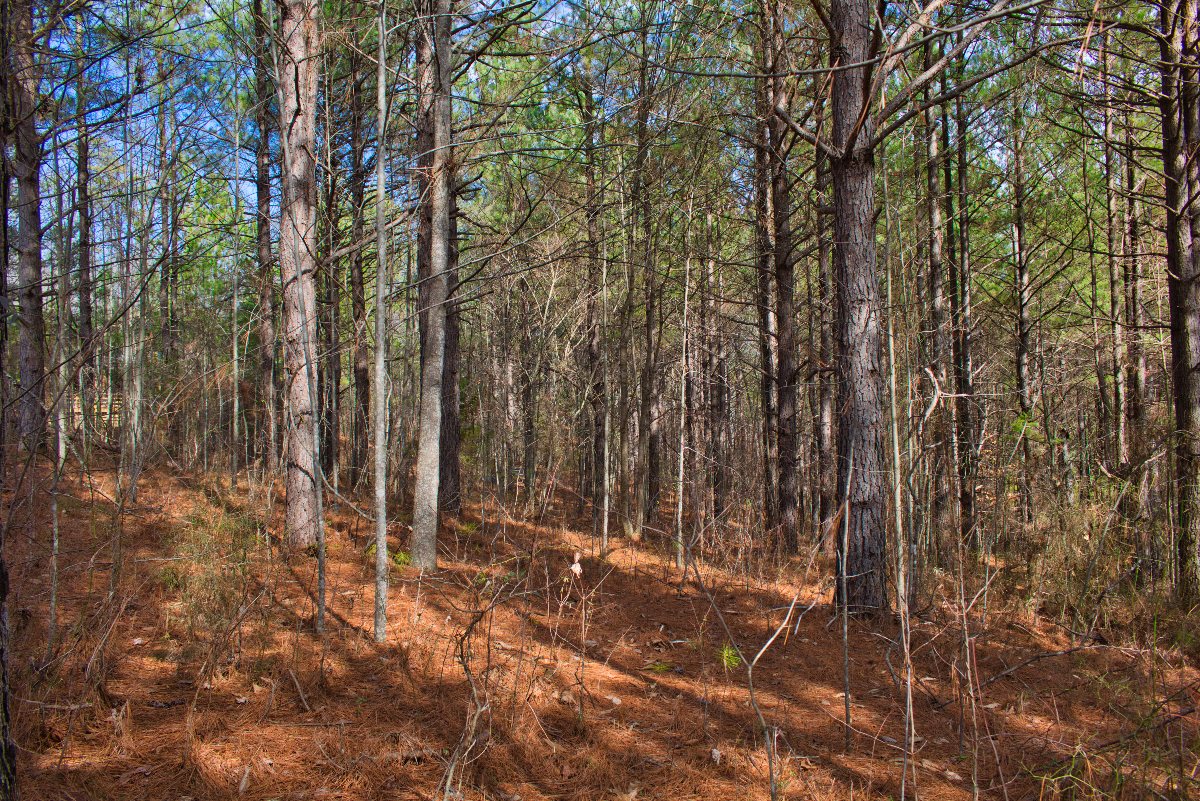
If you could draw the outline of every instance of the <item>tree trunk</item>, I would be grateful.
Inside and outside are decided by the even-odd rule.
[[[19,368],[21,392],[19,399],[19,433],[23,446],[30,451],[41,447],[46,419],[44,402],[45,342],[42,283],[42,227],[40,209],[40,170],[42,155],[42,140],[37,128],[37,103],[40,69],[35,60],[33,5],[31,0],[14,0],[11,4],[12,113],[15,144],[12,164],[17,183],[18,240]]]
[[[763,23],[768,29],[768,71],[771,75],[767,111],[768,149],[773,237],[772,255],[776,305],[778,405],[777,409],[778,487],[778,516],[781,545],[787,554],[795,553],[799,547],[798,520],[799,515],[797,458],[798,454],[797,430],[798,402],[796,356],[797,344],[796,317],[794,301],[795,285],[795,259],[790,217],[791,201],[786,161],[788,133],[784,121],[775,109],[787,110],[790,103],[785,80],[781,72],[785,66],[783,7],[775,3]]]
[[[275,279],[272,253],[270,207],[271,201],[269,137],[270,133],[270,103],[272,91],[270,83],[270,39],[262,0],[254,0],[253,9],[255,45],[255,121],[257,130],[255,187],[256,191],[256,252],[259,304],[257,370],[260,397],[260,415],[263,422],[262,444],[267,473],[273,476],[278,472],[278,402],[275,369],[277,343],[275,325]]]
[[[341,242],[340,227],[340,189],[337,182],[339,171],[332,160],[331,141],[334,135],[331,122],[327,118],[325,142],[327,147],[324,222],[325,257],[323,268],[319,270],[320,299],[318,305],[321,313],[319,329],[322,341],[314,349],[314,357],[319,365],[320,429],[320,447],[323,471],[336,489],[338,482],[340,423],[339,397],[341,372],[340,335],[340,260],[333,257]]]
[[[830,528],[836,514],[836,494],[837,469],[834,450],[834,402],[837,389],[833,368],[835,358],[833,320],[834,291],[832,281],[832,248],[829,214],[821,208],[818,223],[818,312],[819,316],[818,359],[818,387],[816,432],[820,536],[825,538],[827,551],[833,552],[838,533]],[[829,199],[829,160],[825,154],[818,152],[816,169],[818,198],[821,206],[827,206]]]
[[[350,174],[351,234],[350,282],[353,329],[352,365],[354,397],[350,431],[350,483],[356,487],[366,474],[367,462],[368,429],[370,417],[370,362],[367,343],[367,307],[363,272],[364,260],[365,200],[366,170],[364,164],[365,138],[362,131],[365,111],[363,106],[362,85],[358,78],[361,67],[359,58],[352,54],[350,73],[350,105],[351,127],[350,142],[351,170]]]
[[[460,453],[461,449],[460,420],[461,393],[459,383],[460,339],[460,311],[458,295],[461,288],[458,282],[458,226],[457,197],[453,187],[455,172],[452,153],[448,158],[449,181],[452,185],[450,198],[448,256],[448,265],[446,277],[447,291],[444,356],[442,384],[442,420],[440,436],[439,483],[439,504],[441,511],[457,516],[461,511],[461,476]]]
[[[832,91],[833,144],[839,156],[832,161],[834,221],[834,270],[837,295],[839,413],[838,428],[839,478],[838,495],[847,499],[848,533],[839,561],[846,596],[838,599],[851,609],[879,611],[887,608],[887,540],[884,445],[884,391],[881,364],[881,302],[876,265],[874,170],[873,151],[874,123],[867,94],[875,4],[867,0],[832,0],[829,10],[833,36],[832,63],[845,66],[834,72]]]
[[[1146,362],[1142,334],[1144,323],[1141,307],[1141,206],[1137,197],[1143,190],[1137,179],[1136,164],[1130,120],[1127,113],[1124,122],[1125,143],[1125,249],[1123,263],[1123,274],[1125,322],[1127,332],[1126,371],[1126,409],[1128,420],[1128,437],[1131,444],[1130,460],[1137,465],[1148,454],[1143,440],[1146,423],[1145,389],[1146,385]],[[1145,464],[1137,467],[1127,515],[1135,519],[1142,516],[1149,501],[1149,474]]]
[[[386,642],[389,557],[387,537],[387,443],[388,421],[386,385],[387,377],[386,363],[387,353],[386,299],[388,287],[387,238],[385,214],[386,184],[387,73],[386,64],[386,8],[384,0],[380,0],[378,23],[376,179],[376,203],[375,232],[377,251],[374,315],[375,352],[374,357],[373,433],[374,447],[373,482],[376,557],[375,566],[374,639],[378,643]]]
[[[77,292],[79,309],[77,322],[80,345],[78,377],[85,444],[95,426],[95,390],[96,374],[94,368],[94,319],[92,289],[93,278],[92,273],[93,246],[92,239],[92,210],[90,190],[90,132],[86,121],[87,95],[87,76],[82,55],[77,66],[76,108],[78,131],[76,146],[77,207],[79,228]]]
[[[968,147],[966,114],[961,95],[955,101],[956,174],[952,177],[949,158],[943,162],[944,197],[947,221],[957,221],[957,230],[950,233],[949,242],[957,245],[957,255],[950,254],[948,276],[951,307],[951,342],[955,381],[955,415],[959,493],[960,535],[964,543],[975,544],[978,538],[975,505],[976,440],[973,371],[971,353],[971,274],[969,224]],[[943,108],[943,151],[949,151],[949,121]],[[955,194],[958,199],[957,218],[953,204]],[[964,59],[959,58],[958,71],[963,69]]]
[[[927,228],[927,288],[929,309],[928,328],[928,366],[936,384],[930,392],[946,393],[950,390],[948,365],[951,355],[950,331],[948,324],[944,254],[945,229],[940,191],[939,171],[942,155],[937,127],[939,119],[931,105],[924,113],[925,153],[925,212]],[[929,478],[932,484],[932,521],[936,532],[947,529],[951,503],[953,426],[952,421],[953,404],[939,400],[932,419],[933,455]],[[931,46],[925,47],[925,69],[929,68],[932,59]]]
[[[1033,425],[1033,391],[1029,360],[1031,347],[1032,329],[1030,315],[1030,283],[1025,210],[1026,192],[1024,166],[1023,121],[1019,109],[1013,119],[1012,167],[1011,182],[1013,194],[1014,212],[1012,240],[1015,309],[1015,336],[1016,344],[1015,369],[1020,418],[1019,431],[1021,456],[1020,505],[1022,522],[1033,523],[1032,458],[1030,440],[1030,429]]]
[[[450,85],[452,67],[450,42],[451,20],[450,0],[422,0],[418,37],[417,67],[418,115],[428,127],[428,134],[418,138],[425,187],[421,193],[428,221],[429,277],[421,282],[427,290],[421,304],[426,324],[423,340],[425,356],[422,363],[418,447],[414,493],[413,534],[413,562],[424,571],[436,569],[438,524],[443,387],[450,252],[452,201],[453,189],[449,155],[451,127]]]
[[[762,520],[765,530],[772,533],[778,525],[778,466],[776,394],[777,388],[777,328],[776,307],[772,300],[773,253],[775,248],[772,209],[770,165],[770,133],[766,120],[771,113],[766,79],[759,77],[756,81],[756,92],[759,109],[756,118],[754,181],[755,246],[757,287],[758,337],[760,364],[760,390],[763,499]]]
[[[1200,98],[1197,91],[1197,0],[1179,0],[1160,4],[1162,90],[1160,94],[1165,187],[1168,295],[1170,314],[1171,361],[1175,419],[1178,584],[1176,590],[1181,605],[1190,606],[1200,592],[1197,546],[1200,532],[1200,251],[1195,244],[1200,232],[1200,209],[1195,202],[1200,191],[1200,159],[1195,158],[1200,144]]]
[[[287,422],[288,452],[286,510],[287,540],[293,547],[307,547],[317,543],[321,526],[319,510],[319,466],[317,459],[315,348],[317,344],[316,274],[316,217],[317,203],[315,123],[319,54],[319,6],[315,0],[280,0],[280,45],[278,80],[282,161],[282,189],[279,258],[283,289],[283,330],[289,415]]]
[[[1121,172],[1114,147],[1114,131],[1109,90],[1109,33],[1102,38],[1102,80],[1104,96],[1102,100],[1105,184],[1106,260],[1109,290],[1109,326],[1111,370],[1113,386],[1112,407],[1112,422],[1113,462],[1118,468],[1128,463],[1129,457],[1126,427],[1127,417],[1125,375],[1125,335],[1121,308],[1122,288],[1120,282],[1120,236],[1118,218],[1118,180]]]

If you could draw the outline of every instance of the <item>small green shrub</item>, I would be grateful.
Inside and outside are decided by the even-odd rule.
[[[742,659],[737,649],[731,643],[725,643],[717,652],[718,660],[727,671],[736,669],[742,665]]]

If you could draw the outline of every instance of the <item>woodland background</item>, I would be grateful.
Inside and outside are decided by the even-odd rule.
[[[1061,0],[490,2],[2,0],[1,483],[0,798],[343,798],[936,797],[1188,798],[1196,795],[1200,481],[1200,3]]]

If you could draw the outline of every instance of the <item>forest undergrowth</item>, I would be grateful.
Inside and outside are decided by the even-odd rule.
[[[391,525],[392,583],[387,644],[372,643],[373,525],[344,503],[328,509],[325,631],[316,633],[316,558],[277,549],[283,513],[275,491],[245,477],[232,489],[227,476],[152,471],[143,477],[138,501],[116,516],[112,470],[66,476],[59,486],[57,634],[47,650],[50,596],[44,533],[51,525],[48,472],[9,491],[14,730],[27,798],[46,799],[518,799],[766,799],[802,799],[898,798],[902,772],[909,798],[1184,798],[1197,796],[1197,641],[1186,619],[1159,617],[1151,594],[1125,591],[1119,607],[1080,623],[1082,612],[1057,601],[1028,559],[1010,570],[999,557],[956,576],[931,570],[911,622],[913,736],[904,736],[905,676],[897,619],[848,620],[846,650],[831,599],[833,568],[822,553],[786,561],[762,553],[736,566],[703,557],[683,581],[665,544],[617,539],[607,559],[600,559],[571,498],[558,498],[527,517],[490,505],[472,506],[443,530],[441,570],[423,575],[408,563],[408,526]],[[848,656],[851,730],[847,739],[843,670]],[[120,571],[112,576],[112,543],[120,525]]]

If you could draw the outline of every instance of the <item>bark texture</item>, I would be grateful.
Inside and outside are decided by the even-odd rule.
[[[315,118],[320,40],[318,30],[319,5],[313,0],[280,0],[280,47],[278,79],[282,160],[282,189],[279,260],[283,287],[283,341],[289,411],[288,430],[286,521],[288,544],[305,548],[316,543],[320,525],[318,499],[319,482],[316,445],[316,399],[315,350],[317,340],[316,283],[316,216],[317,204]]]
[[[867,94],[875,5],[869,0],[835,0],[830,5],[833,64],[850,65],[834,72],[832,91],[832,134],[837,157],[831,163],[834,215],[834,277],[837,295],[838,381],[840,391],[838,427],[838,496],[847,500],[848,544],[838,561],[845,574],[845,603],[854,610],[879,611],[888,606],[886,501],[883,441],[885,398],[882,371],[881,299],[876,266],[873,122]]]

